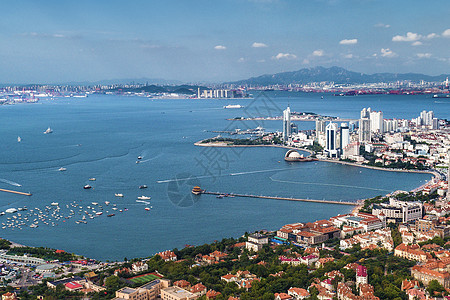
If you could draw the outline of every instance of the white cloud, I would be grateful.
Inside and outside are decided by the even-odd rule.
[[[293,54],[287,53],[278,53],[277,55],[272,57],[272,59],[274,59],[278,60],[283,59],[290,60],[297,59],[297,56]]]
[[[358,40],[359,39],[344,39],[340,41],[339,44],[344,45],[350,45],[357,44]]]
[[[388,24],[379,23],[374,25],[375,27],[384,28],[390,28],[390,25]]]
[[[268,47],[266,44],[257,42],[254,42],[252,45],[253,48],[264,48]]]
[[[446,37],[450,37],[450,29],[446,29],[442,34],[442,36]]]
[[[383,48],[380,50],[381,54],[382,57],[386,57],[390,58],[398,56],[397,55],[397,54],[388,48]]]
[[[345,57],[343,58],[348,58],[349,59],[353,58],[353,54],[347,54],[343,56]]]
[[[427,39],[431,39],[439,37],[439,35],[435,33],[431,33],[429,34],[424,38]]]
[[[430,53],[418,53],[415,55],[419,58],[429,58],[433,55]]]
[[[312,55],[315,56],[316,56],[320,57],[324,55],[324,51],[320,49],[313,51]]]
[[[227,48],[225,46],[221,45],[218,45],[213,48],[216,50],[226,50]]]
[[[241,62],[245,62],[245,59],[242,57],[237,60],[237,61],[241,63]]]
[[[397,42],[413,42],[418,40],[423,37],[421,35],[416,33],[408,32],[405,36],[397,35],[392,38],[392,41]]]
[[[423,45],[423,43],[419,41],[416,41],[411,44],[413,46],[418,46]]]

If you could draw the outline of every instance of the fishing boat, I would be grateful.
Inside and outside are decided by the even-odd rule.
[[[139,186],[139,189],[143,189],[147,188],[147,185],[143,185]]]
[[[59,171],[66,171],[67,169],[63,167],[62,167],[57,170]]]
[[[137,159],[140,160],[144,157],[141,156],[138,156]]]
[[[89,181],[96,181],[96,178],[89,178]]]
[[[145,208],[146,211],[150,211],[150,208],[148,207]]]
[[[44,131],[44,134],[49,134],[53,132],[53,130],[49,127],[48,126],[47,130]]]
[[[115,196],[118,197],[123,197],[123,194],[119,193],[115,193]]]
[[[90,189],[93,187],[88,184],[86,185],[82,188],[86,189]]]
[[[108,217],[112,217],[116,215],[113,213],[108,215],[106,216]]]
[[[20,143],[22,139],[21,138],[19,135],[17,138],[18,143],[19,142]]]
[[[99,216],[103,214],[103,212],[96,212],[96,215]]]
[[[150,200],[151,198],[152,197],[144,196],[138,196],[140,197],[136,197],[140,200]]]

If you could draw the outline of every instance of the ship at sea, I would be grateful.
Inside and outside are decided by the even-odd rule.
[[[235,109],[242,108],[244,107],[238,104],[236,105],[230,105],[232,104],[224,106],[222,107],[225,109]]]
[[[49,134],[53,132],[53,130],[49,127],[48,126],[47,130],[44,131],[44,134]]]
[[[21,138],[19,135],[17,138],[18,143],[19,142],[20,143],[22,139]]]
[[[434,93],[433,98],[446,98],[450,99],[450,94],[435,94]]]

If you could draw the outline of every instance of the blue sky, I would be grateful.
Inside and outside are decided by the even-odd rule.
[[[146,77],[172,79],[187,82],[217,82],[243,79],[264,74],[296,70],[307,67],[322,66],[339,66],[363,73],[390,72],[414,72],[435,75],[450,72],[450,2],[446,0],[423,1],[385,0],[223,0],[105,1],[84,0],[70,1],[24,1],[3,2],[0,23],[0,83],[53,83],[71,81],[93,81],[105,79]]]

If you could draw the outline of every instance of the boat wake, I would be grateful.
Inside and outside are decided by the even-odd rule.
[[[148,205],[151,203],[148,201],[140,200],[136,200],[136,202],[142,203]]]
[[[242,172],[225,174],[209,175],[200,176],[196,176],[194,177],[198,179],[207,178],[223,177],[228,176],[235,176],[253,174],[259,173],[274,172],[292,170],[299,169],[303,167],[294,168],[290,167],[291,168],[283,168],[271,169],[261,170]],[[188,180],[193,178],[191,177],[187,178],[180,178],[164,180],[158,180],[157,183],[165,183],[183,181]]]
[[[357,186],[346,185],[338,184],[324,183],[304,182],[293,181],[283,180],[274,179],[271,177],[269,177],[270,180],[274,182],[286,183],[293,184],[309,185],[328,186],[342,187],[349,188],[354,188],[359,189],[370,190],[386,192],[391,192],[391,191],[383,189],[367,187]]]
[[[5,179],[0,179],[0,182],[3,182],[17,187],[21,187],[22,185],[18,183]]]

